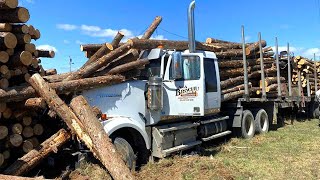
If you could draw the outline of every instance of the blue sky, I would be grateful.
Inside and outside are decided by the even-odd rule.
[[[157,15],[163,16],[163,20],[153,38],[163,39],[186,40],[187,34],[187,8],[190,0],[164,0],[160,1],[134,0],[119,0],[115,1],[109,0],[95,0],[91,1],[83,0],[56,0],[52,1],[38,0],[20,0],[20,5],[29,9],[31,16],[29,23],[33,25],[40,30],[42,34],[41,39],[35,42],[37,46],[51,48],[57,50],[55,59],[42,59],[43,64],[46,69],[52,68],[56,68],[60,73],[69,71],[69,55],[73,60],[72,70],[75,70],[83,64],[86,60],[83,52],[79,48],[81,43],[97,43],[110,42],[117,31],[122,30],[126,34],[128,38],[135,36],[141,35],[144,31]],[[247,0],[197,0],[196,5],[195,17],[196,25],[196,40],[203,41],[208,37],[213,37],[233,41],[240,41],[240,31],[241,25],[244,25],[246,30],[246,39],[249,41],[257,41],[258,37],[257,33],[261,31],[263,39],[267,40],[269,46],[274,46],[274,38],[276,35],[279,39],[279,45],[285,47],[289,41],[295,54],[310,57],[315,53],[320,56],[320,6],[319,0],[306,0],[302,1],[294,0],[271,0],[267,1]]]

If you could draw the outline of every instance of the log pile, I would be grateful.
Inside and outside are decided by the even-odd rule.
[[[16,90],[21,86],[26,86],[30,78],[33,74],[38,73],[44,76],[46,73],[42,67],[40,58],[54,58],[54,51],[38,50],[31,40],[38,40],[41,35],[39,30],[30,25],[25,24],[30,19],[29,11],[23,7],[18,7],[18,0],[4,0],[0,2],[0,92],[5,93]],[[19,157],[37,147],[47,136],[43,130],[47,128],[42,118],[46,118],[42,115],[43,109],[47,107],[45,103],[42,99],[37,98],[25,99],[14,102],[10,100],[0,101],[0,170],[4,169]]]

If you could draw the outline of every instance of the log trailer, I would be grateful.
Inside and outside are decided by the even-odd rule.
[[[98,106],[103,113],[101,119],[104,129],[114,141],[117,148],[122,148],[128,165],[133,168],[135,160],[139,163],[143,163],[150,157],[163,158],[173,153],[189,149],[208,141],[234,133],[244,138],[251,138],[257,133],[266,133],[271,125],[278,124],[283,121],[284,114],[294,115],[299,111],[293,109],[300,107],[301,102],[305,102],[307,109],[316,109],[314,99],[309,91],[307,97],[302,96],[300,87],[295,94],[291,84],[291,65],[287,66],[288,70],[288,94],[284,96],[278,90],[278,96],[271,98],[266,95],[266,87],[262,86],[262,97],[258,98],[249,97],[251,90],[248,84],[248,77],[246,57],[243,57],[244,70],[244,96],[226,99],[221,95],[220,78],[218,60],[214,52],[196,50],[194,22],[194,15],[195,1],[190,4],[188,11],[189,50],[179,51],[169,49],[157,48],[143,52],[140,58],[147,59],[151,62],[142,71],[138,80],[127,81],[123,83],[106,87],[93,89],[82,92],[92,106]],[[279,57],[276,51],[277,63],[277,79],[278,89],[280,89]],[[264,82],[263,58],[261,58],[261,78]],[[291,57],[289,51],[286,56],[289,63]]]

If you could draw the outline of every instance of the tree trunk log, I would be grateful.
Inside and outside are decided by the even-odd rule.
[[[57,70],[55,69],[49,69],[45,71],[46,76],[55,75],[57,74]]]
[[[33,58],[31,53],[27,51],[21,51],[23,52],[18,52],[13,55],[10,60],[11,61],[10,64],[11,64],[15,67],[22,66],[27,66],[31,65]]]
[[[9,60],[9,54],[5,51],[0,51],[0,62],[3,63],[7,63]]]
[[[7,132],[9,132],[7,127],[5,126],[0,126],[0,140],[2,140],[6,138],[7,137],[9,133]]]
[[[34,131],[34,135],[39,136],[41,136],[43,134],[44,130],[43,126],[40,124],[35,124],[33,128]]]
[[[161,16],[157,16],[150,26],[146,31],[141,38],[142,39],[149,39],[157,28],[161,22],[162,21],[162,17]]]
[[[235,86],[233,87],[228,89],[222,90],[221,94],[222,92],[222,94],[226,94],[242,90],[244,90],[245,85],[243,84],[239,84],[241,85]],[[252,85],[249,81],[248,87],[251,88],[252,86]]]
[[[11,130],[13,134],[17,134],[21,135],[23,131],[23,127],[22,124],[18,123],[17,123],[13,125],[12,126]]]
[[[17,44],[17,39],[15,35],[9,32],[0,32],[0,48],[4,49],[9,48],[15,48]],[[1,17],[1,10],[0,12],[0,19]]]
[[[23,24],[21,25],[12,25],[12,31],[13,33],[17,33],[28,34],[29,32],[29,27],[27,25]]]
[[[241,76],[234,78],[230,78],[226,80],[222,81],[221,80],[220,86],[221,84],[221,89],[225,89],[233,85],[240,83],[244,83],[244,77],[242,76]]]
[[[25,115],[22,119],[22,122],[24,126],[30,126],[31,125],[33,120],[32,121],[32,117],[26,116]]]
[[[244,70],[243,68],[239,68],[233,69],[229,68],[231,69],[224,69],[222,70],[221,68],[220,74],[220,78],[222,79],[230,77],[243,76],[244,74]],[[251,70],[251,67],[248,67],[247,70],[249,74]]]
[[[128,41],[127,43],[112,51],[108,54],[102,57],[98,60],[84,67],[73,73],[72,73],[65,79],[62,81],[67,81],[84,78],[88,77],[101,68],[105,66],[111,62],[111,61],[120,56],[124,54],[123,53],[129,50],[132,46],[132,42],[130,42]]]
[[[219,66],[219,68],[239,68],[243,67],[243,60],[231,60],[227,61],[228,60],[224,61],[220,61],[218,62]],[[257,64],[256,61],[257,60],[249,59],[247,61],[247,66],[253,66]]]
[[[39,29],[35,29],[35,31],[31,36],[31,37],[33,40],[37,40],[40,39],[41,35],[41,33]]]
[[[91,64],[91,63],[96,61],[100,58],[109,53],[113,50],[113,46],[111,44],[107,43],[103,45],[98,51],[94,53],[94,55],[90,57],[90,59],[81,67],[83,68],[88,65]]]
[[[50,87],[56,90],[58,94],[63,94],[73,92],[77,92],[90,89],[106,86],[119,83],[125,80],[123,76],[115,75],[111,76],[104,76],[91,78],[87,78],[83,79],[64,82],[50,83]],[[35,97],[36,93],[34,89],[30,86],[21,86],[19,87],[15,87],[11,89],[10,90],[9,88],[7,92],[0,90],[0,102],[4,102],[21,101],[26,99]]]
[[[40,96],[45,99],[47,103],[51,109],[55,110],[58,115],[66,124],[70,128],[74,131],[77,135],[98,158],[111,174],[114,179],[133,179],[133,177],[128,169],[120,157],[121,156],[117,156],[115,149],[109,148],[113,146],[107,136],[104,137],[105,133],[102,126],[99,122],[95,117],[89,105],[86,105],[90,108],[88,112],[87,108],[84,103],[79,107],[81,111],[76,111],[77,115],[60,99],[54,90],[49,87],[49,86],[39,74],[35,74],[30,78],[30,83],[37,91]],[[80,110],[73,104],[81,102],[76,99],[71,102],[73,110]],[[98,136],[96,135],[98,132]]]
[[[73,110],[80,121],[83,125],[84,129],[90,137],[93,143],[91,148],[93,152],[100,161],[106,168],[111,174],[114,179],[134,179],[130,171],[118,153],[113,145],[111,140],[106,133],[103,128],[103,127],[93,112],[91,107],[83,96],[78,96],[71,101],[70,106]]]
[[[31,42],[31,36],[28,34],[15,34],[17,39],[17,43],[20,45],[23,45]]]
[[[38,51],[38,55],[35,57],[39,58],[37,57],[50,58],[54,58],[55,56],[55,52],[54,51],[40,50],[36,50]]]
[[[258,52],[260,52],[259,47],[260,49],[259,42],[256,42],[252,44],[246,48],[246,55],[249,56],[256,54]],[[265,40],[262,40],[261,43],[263,48],[266,47],[267,44]]]
[[[23,142],[23,139],[21,135],[17,134],[14,134],[10,135],[10,136],[9,140],[11,145],[15,147],[19,147]]]
[[[265,80],[265,87],[266,87],[272,84],[277,83],[277,77],[267,77]],[[286,79],[284,77],[280,77],[280,82],[285,82]],[[260,88],[262,88],[262,80],[260,80],[259,85],[260,83]]]
[[[0,23],[0,32],[11,32],[12,30],[12,25],[9,23]],[[1,5],[1,0],[0,1],[0,7]]]
[[[5,23],[24,23],[28,21],[30,17],[29,11],[25,8],[19,7],[20,8],[10,9],[4,9],[6,10],[1,9],[0,12],[0,22]]]
[[[111,43],[112,47],[115,48],[119,47],[120,42],[124,36],[124,34],[120,31],[118,31],[118,32]]]
[[[116,68],[116,67],[121,65],[124,64],[129,63],[133,61],[137,60],[137,59],[139,56],[139,51],[135,49],[133,49],[129,50],[125,55],[119,57],[110,63],[105,69],[107,68],[110,69]],[[101,73],[99,74],[104,74],[106,73]],[[96,73],[98,74],[100,73],[98,72]]]
[[[22,133],[23,137],[28,138],[32,137],[34,134],[33,128],[29,126],[28,126],[24,128]]]
[[[138,68],[150,63],[148,59],[141,59],[139,60],[133,61],[128,63],[117,66],[111,69],[107,69],[99,72],[100,73],[95,74],[96,76],[107,75],[120,74],[124,72],[130,71],[130,70]]]
[[[25,107],[30,108],[41,109],[45,109],[47,106],[44,99],[42,98],[29,98],[31,99],[27,99],[25,103],[24,102]]]
[[[12,9],[17,8],[18,4],[18,0],[0,0],[0,9],[8,9],[6,8]]]
[[[57,149],[65,143],[71,138],[71,134],[65,130],[61,128],[58,132],[42,143],[39,149],[34,149],[27,153],[27,154],[20,158],[16,161],[4,171],[4,174],[15,175],[17,176],[26,174],[26,173],[32,169],[37,165],[51,153],[53,152],[57,152]]]

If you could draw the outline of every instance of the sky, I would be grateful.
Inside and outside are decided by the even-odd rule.
[[[126,39],[141,35],[150,24],[156,16],[163,16],[163,21],[152,37],[158,39],[187,40],[187,10],[190,0],[163,0],[159,1],[143,0],[90,0],[56,0],[52,1],[38,0],[20,0],[20,6],[28,8],[31,16],[27,24],[31,24],[41,31],[41,38],[35,42],[38,48],[54,49],[57,56],[53,59],[42,59],[42,63],[45,69],[55,68],[61,73],[70,71],[69,58],[71,57],[73,62],[71,66],[72,72],[80,67],[87,59],[80,49],[80,44],[110,42],[119,29],[126,34]],[[247,42],[258,41],[258,32],[262,32],[262,38],[267,41],[268,46],[274,46],[274,39],[278,36],[280,50],[286,49],[286,44],[290,43],[291,50],[296,54],[311,58],[315,52],[319,60],[320,58],[320,0],[271,0],[267,1],[249,0],[197,0],[195,12],[196,41],[204,41],[208,37],[240,42],[241,38],[241,26],[244,24]]]

